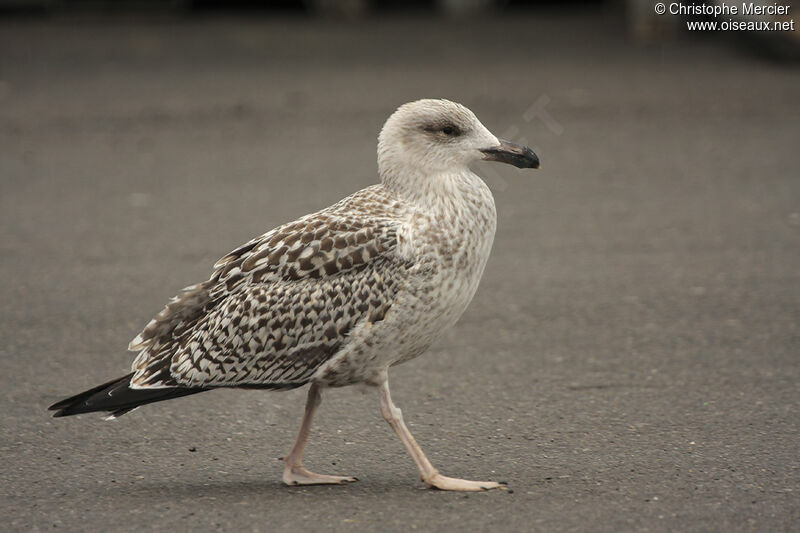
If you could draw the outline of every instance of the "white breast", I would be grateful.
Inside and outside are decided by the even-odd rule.
[[[365,323],[351,333],[351,342],[328,364],[321,369],[316,378],[331,385],[343,385],[358,381],[369,382],[390,366],[410,360],[424,352],[443,332],[456,323],[474,296],[490,253],[496,227],[496,212],[493,198],[488,188],[479,177],[471,173],[454,176],[447,194],[437,194],[422,205],[417,203],[408,206],[407,215],[398,232],[398,254],[414,265],[409,271],[402,291],[393,303],[384,320],[374,324]]]
[[[496,227],[496,212],[493,198],[488,188],[479,177],[471,173],[456,176],[451,190],[430,200],[429,204],[414,211],[401,235],[400,252],[416,258],[418,273],[416,284],[412,284],[409,299],[412,306],[425,308],[425,312],[414,315],[427,317],[415,324],[408,324],[407,334],[412,333],[419,338],[416,348],[424,350],[446,329],[454,325],[474,296],[491,250]],[[402,361],[418,354],[403,354]]]

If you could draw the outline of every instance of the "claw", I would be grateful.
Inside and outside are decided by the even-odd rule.
[[[469,491],[473,492],[486,491],[498,488],[505,488],[499,483],[491,481],[474,481],[449,477],[436,473],[428,479],[423,480],[429,487],[441,490],[458,491]]]
[[[317,474],[309,471],[302,467],[286,467],[283,476],[283,482],[287,485],[291,486],[312,485],[342,485],[358,481],[357,478],[350,476],[338,476]]]

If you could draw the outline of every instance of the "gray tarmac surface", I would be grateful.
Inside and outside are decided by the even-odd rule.
[[[800,70],[762,60],[707,38],[646,47],[631,44],[606,20],[552,14],[456,23],[414,18],[335,24],[299,19],[90,21],[0,21],[0,456],[0,529],[11,531],[284,531],[626,531],[788,531],[800,528],[800,389]],[[376,392],[349,387],[327,393],[307,449],[307,464],[318,471],[356,475],[361,481],[346,487],[284,488],[280,458],[292,445],[306,392],[218,391],[143,408],[112,423],[93,415],[55,420],[44,410],[51,402],[127,372],[132,358],[125,345],[177,289],[206,278],[218,256],[276,225],[329,204],[376,180],[375,140],[382,123],[398,104],[430,95],[464,102],[495,132],[533,145],[544,165],[537,173],[481,164],[479,169],[495,192],[499,215],[497,239],[481,288],[461,322],[424,356],[392,371],[393,393],[417,439],[443,474],[508,481],[511,490],[468,495],[425,490],[401,444],[380,417]]]

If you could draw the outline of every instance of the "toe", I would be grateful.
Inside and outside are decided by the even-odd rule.
[[[438,473],[425,481],[429,487],[441,490],[460,491],[485,491],[501,487],[499,483],[491,481],[474,481],[443,476]]]

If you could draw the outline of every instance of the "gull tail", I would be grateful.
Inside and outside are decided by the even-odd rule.
[[[204,388],[131,388],[130,383],[133,373],[123,377],[113,380],[51,405],[48,409],[56,411],[52,417],[62,417],[97,411],[105,411],[110,413],[108,418],[114,419],[142,405],[167,400],[209,390]]]

